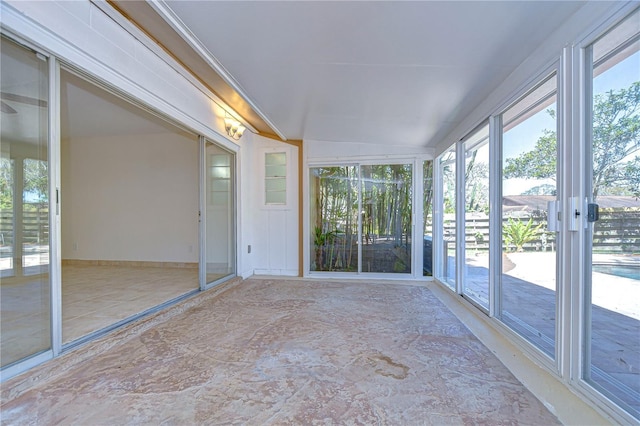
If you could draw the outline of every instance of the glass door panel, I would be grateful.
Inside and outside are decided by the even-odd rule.
[[[65,124],[60,128],[61,222],[61,258],[62,339],[63,349],[91,339],[152,310],[161,305],[196,291],[198,287],[198,237],[197,216],[199,208],[198,142],[196,136],[122,98],[97,81],[77,74],[73,70],[62,68],[60,72],[60,121]]]
[[[206,202],[205,277],[206,283],[210,284],[235,273],[236,267],[235,244],[234,197],[235,155],[210,142],[206,141],[205,151],[206,161],[206,173],[205,180]]]
[[[310,271],[358,272],[358,258],[359,254],[358,235],[359,218],[358,211],[358,166],[337,166],[335,167],[318,167],[310,169],[310,225],[311,231],[310,246]]]
[[[437,270],[438,278],[449,287],[454,290],[456,289],[456,182],[456,155],[455,146],[441,155],[438,160],[440,169],[442,198],[442,211],[441,240],[437,242],[441,260]]]
[[[503,322],[551,357],[555,358],[557,233],[549,230],[548,222],[556,219],[549,214],[548,206],[556,201],[557,193],[556,93],[557,80],[555,72],[530,93],[506,111],[502,118],[502,248],[501,307],[500,317]]]
[[[465,164],[465,173],[464,177],[465,185],[465,253],[463,279],[463,294],[465,295],[485,309],[489,309],[489,142],[489,125],[487,124],[464,140]]]
[[[361,169],[362,189],[362,272],[407,273],[411,273],[411,222],[412,206],[411,199],[412,165],[362,165]]]
[[[591,94],[590,153],[585,162],[591,170],[586,185],[589,190],[587,195],[593,211],[599,205],[599,215],[588,218],[585,305],[585,362],[583,376],[588,382],[611,398],[637,418],[640,418],[640,254],[640,132],[640,11],[636,11],[625,21],[594,44],[590,50],[593,79],[587,90]]]
[[[0,218],[0,279],[15,276],[14,263],[14,207],[13,209],[14,201],[14,159],[12,158],[8,143],[4,141],[4,134],[3,132],[2,148],[0,151],[0,177],[1,181]]]
[[[2,37],[1,42],[0,102],[1,106],[0,119],[2,161],[0,165],[0,205],[1,211],[0,268],[1,275],[0,290],[0,352],[1,366],[5,367],[51,348],[51,289],[49,271],[49,249],[48,106],[48,66],[45,58]]]
[[[431,160],[423,161],[423,258],[422,262],[423,270],[423,276],[432,276],[433,274],[433,215],[433,166],[434,162]]]

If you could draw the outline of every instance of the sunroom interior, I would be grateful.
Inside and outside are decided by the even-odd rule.
[[[612,423],[632,424],[640,419],[640,10],[634,2],[301,2],[154,2],[98,1],[39,3],[2,0],[2,188],[0,230],[2,380],[8,380],[123,326],[222,284],[256,275],[318,280],[353,279],[433,285],[525,354],[538,368]]]

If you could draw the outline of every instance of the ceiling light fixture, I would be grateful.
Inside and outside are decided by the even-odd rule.
[[[242,125],[239,121],[234,118],[227,113],[225,113],[225,129],[227,133],[231,138],[235,140],[239,140],[242,136],[247,127]]]

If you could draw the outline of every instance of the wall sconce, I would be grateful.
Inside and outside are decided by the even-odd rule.
[[[235,140],[239,140],[242,136],[246,128],[237,120],[229,115],[230,114],[225,113],[225,129],[227,133],[231,138]]]

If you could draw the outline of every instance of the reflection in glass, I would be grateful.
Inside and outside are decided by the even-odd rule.
[[[311,246],[310,271],[319,271],[411,273],[411,225],[412,165],[363,165],[353,166],[319,167],[310,169],[310,204]],[[357,238],[361,234],[361,245]]]
[[[205,249],[206,257],[206,283],[211,283],[235,273],[234,200],[233,178],[234,174],[234,154],[229,152],[210,142],[206,142],[206,165],[207,175],[205,184],[207,188],[206,235]]]
[[[592,46],[593,71],[591,109],[591,154],[586,163],[591,165],[589,202],[599,204],[599,219],[590,225],[587,253],[591,254],[591,262],[587,264],[587,283],[585,338],[585,363],[583,373],[585,380],[614,400],[634,416],[640,420],[640,203],[639,197],[640,186],[640,10],[636,12]]]
[[[423,258],[422,262],[423,266],[423,276],[433,276],[433,239],[432,235],[433,191],[433,160],[423,161],[423,248]]]
[[[437,243],[441,254],[442,264],[438,266],[438,278],[453,290],[456,288],[456,216],[455,212],[456,204],[456,158],[455,147],[443,153],[439,158],[440,166],[440,172],[442,180],[443,211],[442,224],[442,240]]]
[[[362,272],[407,273],[411,273],[411,217],[412,205],[411,201],[412,165],[362,165],[361,169],[362,189]]]
[[[482,307],[488,310],[489,304],[489,199],[489,126],[488,124],[464,140],[465,166],[465,251],[463,282],[463,294],[467,296]]]
[[[310,169],[310,212],[311,242],[310,271],[327,271],[358,272],[358,171],[357,166],[337,166],[335,167],[319,167]]]
[[[549,230],[547,223],[549,219],[548,203],[555,201],[557,196],[556,175],[557,146],[556,141],[556,77],[554,73],[503,114],[502,153],[503,157],[502,202],[502,231],[501,320],[552,358],[555,358],[556,300],[556,232]]]
[[[51,347],[49,257],[48,105],[48,81],[47,62],[34,53],[2,37],[1,44],[1,63],[0,82],[2,94],[0,120],[2,144],[0,170],[0,302],[0,358],[3,367],[47,350]]]

